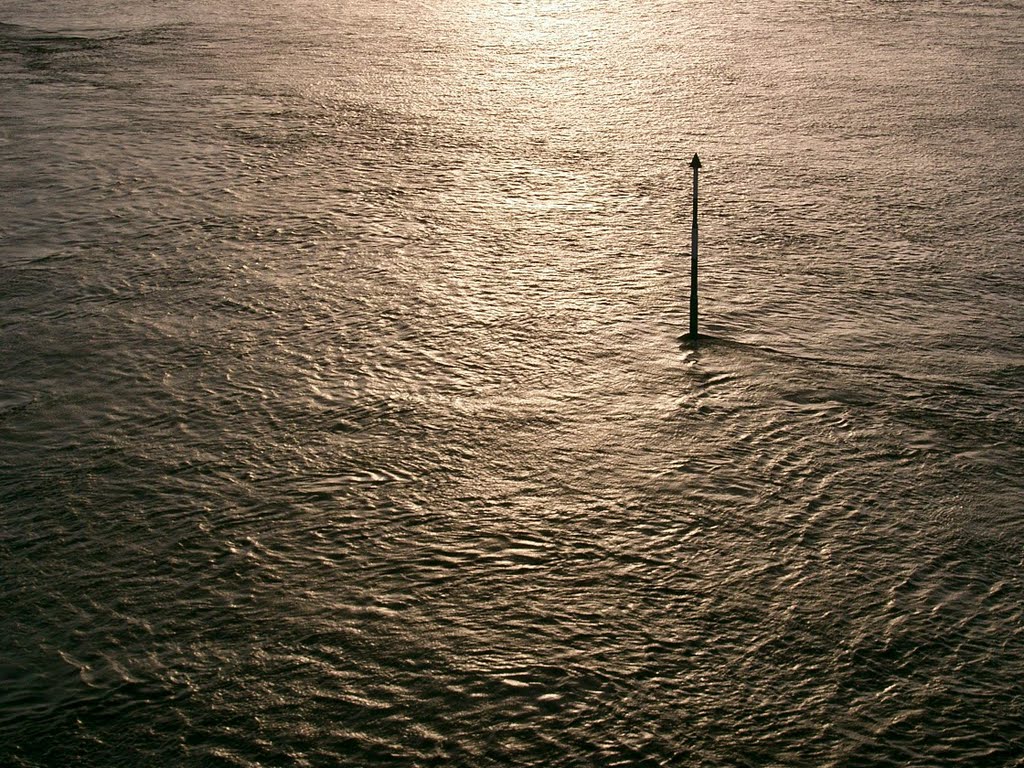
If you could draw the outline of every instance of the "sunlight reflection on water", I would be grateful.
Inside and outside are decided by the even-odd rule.
[[[9,3],[0,34],[6,112],[0,118],[0,299],[4,354],[0,406],[0,550],[5,564],[0,761],[18,766],[140,764],[316,765],[847,764],[1012,764],[1021,758],[1022,567],[1021,260],[1023,209],[1018,5],[729,3],[437,2],[208,5]],[[690,155],[702,153],[703,344],[684,345]]]

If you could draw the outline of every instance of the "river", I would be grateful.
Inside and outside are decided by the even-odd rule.
[[[602,2],[595,0],[314,0],[0,1],[0,764],[14,766],[1024,766],[1024,100],[1024,3],[953,0]],[[687,343],[692,154],[700,153],[701,342]]]

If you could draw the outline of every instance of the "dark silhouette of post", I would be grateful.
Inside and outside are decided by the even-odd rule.
[[[691,262],[689,316],[689,330],[688,337],[694,341],[698,339],[698,179],[701,162],[696,152],[689,165],[693,169],[692,218],[691,241]]]

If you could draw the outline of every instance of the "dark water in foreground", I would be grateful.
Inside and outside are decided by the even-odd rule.
[[[109,3],[0,2],[0,765],[9,766],[745,766],[1024,765],[1024,261],[1024,4],[1017,2],[655,2],[621,8],[589,0],[494,0]],[[696,349],[685,347],[690,157],[701,152],[704,328],[713,338]]]

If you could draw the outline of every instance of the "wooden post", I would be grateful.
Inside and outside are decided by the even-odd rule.
[[[691,270],[689,316],[689,338],[696,342],[698,335],[698,188],[698,179],[701,162],[696,152],[689,165],[693,169],[692,218],[691,241]]]

